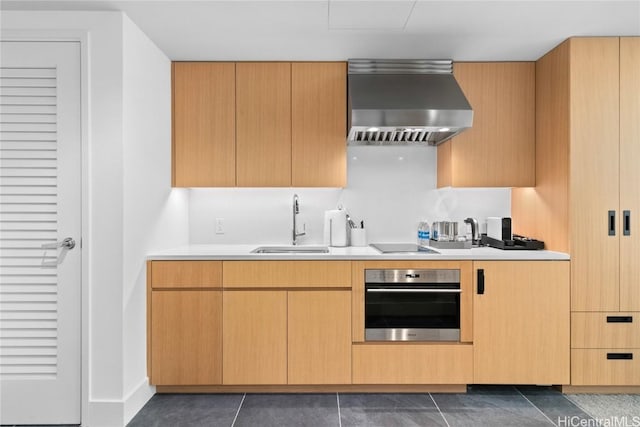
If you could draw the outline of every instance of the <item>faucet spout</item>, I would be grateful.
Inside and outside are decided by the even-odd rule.
[[[297,238],[306,234],[306,226],[307,225],[303,224],[303,230],[300,234],[297,230],[297,223],[296,218],[300,211],[299,206],[299,198],[297,194],[293,194],[293,204],[292,221],[293,225],[292,230],[292,245],[297,245]]]

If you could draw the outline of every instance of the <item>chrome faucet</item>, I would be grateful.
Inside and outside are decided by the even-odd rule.
[[[303,232],[299,233],[298,234],[296,222],[296,217],[299,213],[299,206],[298,195],[294,193],[293,198],[293,219],[292,240],[292,244],[295,245],[297,244],[297,238],[306,234],[306,226],[303,222]]]

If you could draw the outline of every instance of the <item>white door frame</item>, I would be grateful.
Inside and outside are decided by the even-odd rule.
[[[82,220],[81,231],[85,244],[79,243],[82,249],[81,254],[81,359],[81,412],[80,417],[82,425],[86,425],[89,408],[89,380],[90,376],[89,367],[89,304],[90,298],[89,275],[89,245],[85,242],[91,238],[88,218],[89,206],[89,123],[89,84],[88,80],[89,36],[88,31],[76,30],[2,30],[0,38],[4,41],[39,42],[67,42],[71,41],[80,43],[81,91],[81,189],[81,216]]]

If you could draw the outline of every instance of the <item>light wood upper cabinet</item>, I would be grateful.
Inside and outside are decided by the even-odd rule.
[[[237,185],[241,187],[284,187],[291,186],[291,63],[248,62],[236,64],[236,114],[237,122],[236,151]]]
[[[173,62],[172,67],[173,88],[172,121],[172,185],[176,187],[227,187],[236,185],[235,160],[236,156],[235,87],[235,63]]]
[[[224,291],[223,296],[223,383],[228,385],[237,384],[287,384],[287,298],[286,291]]]
[[[156,385],[201,385],[222,384],[222,292],[213,290],[198,290],[194,291],[178,290],[163,290],[151,292],[150,353],[150,383]]]
[[[474,112],[472,128],[465,131],[448,141],[438,146],[437,159],[438,176],[437,187],[526,187],[535,185],[535,62],[489,62],[487,63],[454,63],[454,74]]]
[[[346,62],[250,62],[228,63],[204,62],[173,62],[173,142],[172,185],[176,187],[344,187],[346,183]]]
[[[620,250],[624,260],[620,264],[620,310],[627,310],[640,311],[640,253],[640,192],[637,187],[640,182],[640,128],[640,37],[621,37],[620,42],[620,195],[620,205],[621,223],[623,231],[620,240]],[[629,212],[629,223],[625,224],[625,211]],[[630,228],[627,236],[624,232],[624,228]]]
[[[351,291],[320,290],[318,291],[288,291],[288,314],[287,318],[288,332],[288,384],[351,384]]]
[[[487,261],[474,263],[474,283],[476,291],[474,298],[474,382],[480,384],[569,384],[570,332],[569,261]],[[484,284],[484,294],[478,294],[478,270],[483,270]]]
[[[342,62],[314,63],[293,63],[291,73],[292,93],[292,186],[297,187],[346,187],[346,63]]]

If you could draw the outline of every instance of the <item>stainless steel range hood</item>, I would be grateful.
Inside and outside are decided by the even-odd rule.
[[[398,145],[421,144],[436,145],[445,141],[472,125],[473,111],[452,73],[452,60],[403,60],[351,59],[348,64],[349,110],[348,115],[349,125],[348,144],[353,145]]]

